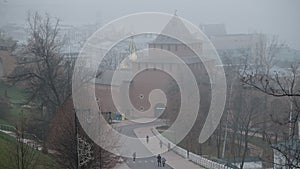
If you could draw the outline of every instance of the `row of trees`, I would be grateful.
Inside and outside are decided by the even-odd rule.
[[[275,151],[280,152],[284,162],[279,164],[275,163],[274,165],[287,168],[300,168],[300,160],[299,141],[293,141],[295,140],[299,140],[298,130],[299,112],[299,96],[300,89],[295,85],[299,83],[299,78],[298,74],[299,70],[299,62],[292,62],[289,68],[276,70],[276,64],[274,60],[279,50],[283,45],[279,43],[276,37],[269,40],[262,39],[259,43],[255,54],[256,58],[256,62],[252,66],[245,58],[245,62],[242,73],[240,73],[240,78],[242,83],[253,88],[258,91],[259,91],[273,99],[274,98],[281,99],[281,105],[279,101],[277,107],[280,112],[275,114],[276,110],[269,115],[272,123],[273,132],[268,132],[266,126],[267,123],[265,115],[263,118],[263,131],[262,129],[263,138],[267,137],[270,145]],[[281,137],[278,144],[277,136]],[[275,133],[276,139],[272,139]],[[291,106],[286,106],[288,102]]]
[[[208,142],[217,148],[217,157],[223,157],[226,152],[234,157],[242,157],[243,161],[239,168],[243,168],[245,158],[251,153],[251,148],[255,147],[249,140],[254,137],[260,137],[271,145],[278,141],[287,142],[296,138],[297,132],[297,123],[299,119],[299,91],[296,85],[298,81],[298,62],[284,72],[272,71],[275,65],[274,60],[278,51],[283,45],[275,37],[268,41],[262,34],[254,49],[239,51],[241,60],[229,62],[233,65],[228,70],[227,78],[231,82],[228,89],[229,93],[227,99],[226,112],[217,130]],[[28,94],[27,104],[31,104],[37,106],[41,115],[36,124],[43,124],[42,130],[37,135],[42,139],[44,143],[49,142],[48,146],[57,162],[57,164],[65,168],[76,168],[80,160],[86,167],[98,166],[96,162],[100,163],[100,167],[109,168],[113,163],[109,160],[116,159],[113,155],[105,151],[93,143],[79,126],[79,137],[76,136],[76,120],[71,100],[71,83],[74,60],[66,60],[60,53],[65,40],[59,38],[59,20],[52,18],[48,15],[43,16],[37,13],[29,14],[28,21],[29,36],[27,44],[23,46],[23,50],[27,57],[19,59],[19,65],[9,78],[12,83],[22,85]],[[199,90],[202,96],[206,95],[208,99],[201,99],[201,104],[200,116],[192,130],[182,143],[190,150],[197,148],[197,153],[202,154],[202,145],[197,144],[198,137],[197,133],[203,124],[203,116],[207,115],[210,97],[205,87]],[[290,168],[299,167],[299,152],[294,141],[291,147],[290,143],[272,147],[280,152],[287,161],[284,165]],[[274,97],[280,98],[277,105],[282,112],[274,113],[269,104]],[[78,140],[83,144],[84,157],[78,157]],[[178,107],[179,100],[175,100],[172,112],[167,116],[174,120],[174,112]],[[284,100],[288,100],[293,108],[293,114],[288,110],[284,109]],[[178,97],[176,86],[170,90],[171,97]],[[111,66],[112,60],[107,60],[104,65]],[[113,142],[112,148],[116,148],[117,142]],[[199,81],[200,85],[205,85],[205,82]],[[281,115],[284,111],[287,115]]]
[[[251,155],[255,155],[262,158],[265,166],[278,165],[288,168],[299,168],[299,150],[295,149],[299,146],[296,140],[291,144],[291,140],[299,139],[297,131],[299,116],[299,88],[295,85],[299,82],[299,78],[297,74],[299,63],[294,63],[288,68],[278,68],[276,58],[281,48],[285,46],[284,44],[279,42],[276,36],[269,38],[263,34],[259,34],[259,39],[253,48],[236,51],[226,51],[221,54],[226,65],[224,64],[228,85],[227,101],[224,114],[218,127],[212,137],[203,145],[197,143],[199,132],[202,127],[204,118],[207,114],[208,110],[210,97],[205,91],[211,89],[204,83],[198,80],[201,96],[205,95],[205,98],[201,97],[199,116],[195,125],[191,131],[181,143],[184,147],[199,154],[209,153],[212,149],[216,151],[216,157],[221,158],[227,157],[235,159],[236,158],[242,159],[240,168],[243,168],[246,157]],[[176,87],[172,86],[169,91],[170,99],[174,105],[170,105],[169,110],[165,116],[173,122],[176,118],[174,112],[178,111],[180,100]],[[270,150],[279,151],[286,162],[283,164],[274,164],[273,158],[273,154],[270,154]],[[255,139],[262,140],[259,144],[255,143]],[[202,79],[206,77],[201,76]]]
[[[25,104],[35,107],[40,115],[34,116],[39,118],[32,119],[32,117],[27,124],[27,130],[35,133],[42,141],[44,153],[49,153],[48,155],[53,158],[55,162],[49,167],[74,169],[80,166],[83,168],[112,168],[115,164],[118,158],[109,152],[106,151],[97,145],[87,136],[76,118],[72,100],[71,89],[72,76],[75,59],[66,58],[62,55],[61,50],[64,44],[64,39],[60,39],[59,24],[59,19],[53,18],[47,14],[43,15],[36,13],[29,13],[27,18],[29,36],[26,44],[21,47],[24,55],[17,59],[18,65],[12,74],[8,77],[10,82],[14,85],[18,85],[26,91],[28,97]],[[34,149],[30,154],[23,153],[22,159],[26,159],[26,164],[15,164],[23,169],[37,167],[35,159],[38,154]],[[110,141],[112,149],[117,147],[118,139]],[[109,137],[109,130],[103,133],[100,133],[101,137]],[[25,133],[23,126],[20,131],[20,133]],[[24,147],[29,147],[22,144],[21,153]],[[29,159],[32,154],[35,156]],[[17,154],[19,154],[19,149],[17,149]],[[38,131],[33,129],[39,129]]]

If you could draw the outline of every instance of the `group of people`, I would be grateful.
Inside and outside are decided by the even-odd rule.
[[[157,158],[157,161],[158,167],[165,167],[166,159],[159,154],[158,154],[156,158]],[[136,152],[134,152],[133,155],[133,161],[137,160],[136,159]],[[146,142],[149,143],[149,137],[147,134],[146,138]],[[160,148],[162,148],[162,144],[163,144],[161,140],[160,139],[160,143],[158,144],[160,144]],[[168,144],[168,150],[169,148],[170,144],[169,146]]]
[[[165,167],[166,159],[165,158],[160,156],[160,154],[158,154],[157,159],[158,167],[162,167],[160,166]]]
[[[158,168],[159,167],[165,167],[166,160],[163,156],[162,158],[160,154],[158,154],[157,159]],[[136,159],[136,152],[134,152],[133,155],[133,161],[137,160]]]
[[[149,143],[149,136],[147,134],[146,138],[146,142]],[[160,148],[162,148],[163,144],[163,143],[160,139],[159,145],[160,143]],[[169,144],[168,147],[169,149]]]

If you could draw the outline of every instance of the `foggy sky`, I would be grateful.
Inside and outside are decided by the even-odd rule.
[[[61,24],[71,24],[76,25],[100,23],[104,24],[119,17],[137,12],[164,12],[173,14],[175,9],[178,10],[177,14],[197,25],[201,23],[205,24],[214,23],[225,23],[228,33],[248,33],[259,32],[278,35],[280,40],[284,41],[293,48],[300,49],[300,9],[300,0],[247,0],[243,1],[239,0],[154,0],[0,0],[0,26],[9,23],[24,23],[26,16],[27,10],[36,11],[45,11],[62,20]]]

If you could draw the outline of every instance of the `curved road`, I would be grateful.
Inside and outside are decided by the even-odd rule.
[[[143,158],[139,158],[139,154],[137,153],[137,158],[135,162],[134,162],[132,158],[123,158],[125,162],[130,169],[149,169],[162,168],[171,169],[173,168],[166,164],[166,166],[164,167],[158,167],[156,158],[157,154],[153,154],[154,155],[151,157]],[[161,122],[155,121],[157,122],[143,123],[135,123],[129,124],[119,127],[121,129],[121,133],[130,137],[137,138],[137,136],[134,131],[135,129],[152,126],[160,125],[164,124]],[[142,142],[141,143],[141,144],[136,146],[135,149],[136,150],[124,150],[127,151],[134,152],[138,152],[152,153],[144,146]],[[126,145],[124,145],[122,146],[126,149]],[[165,154],[160,155],[163,157],[164,155]]]

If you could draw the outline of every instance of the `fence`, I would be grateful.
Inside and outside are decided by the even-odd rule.
[[[8,131],[15,132],[16,132],[16,128],[13,126],[2,124],[0,124],[0,130]]]
[[[191,161],[203,167],[211,169],[234,169],[223,164],[221,164],[205,158],[201,156],[190,152],[188,154],[187,150],[184,149],[178,146],[177,146],[166,138],[161,135],[155,128],[152,128],[152,131],[154,135],[156,135],[157,138],[162,141],[162,143],[166,145],[170,144],[171,148],[172,146],[172,151],[173,151],[179,155],[190,160]]]
[[[27,145],[33,148],[35,148],[40,151],[41,149],[42,151],[42,146],[38,144],[39,143],[33,140],[36,140],[40,142],[42,141],[38,139],[35,135],[27,133],[23,133],[25,134],[25,138],[16,138],[16,136],[12,136],[18,140],[16,141],[18,141]],[[16,129],[14,126],[12,126],[4,124],[0,124],[0,130],[16,133],[17,130]]]

